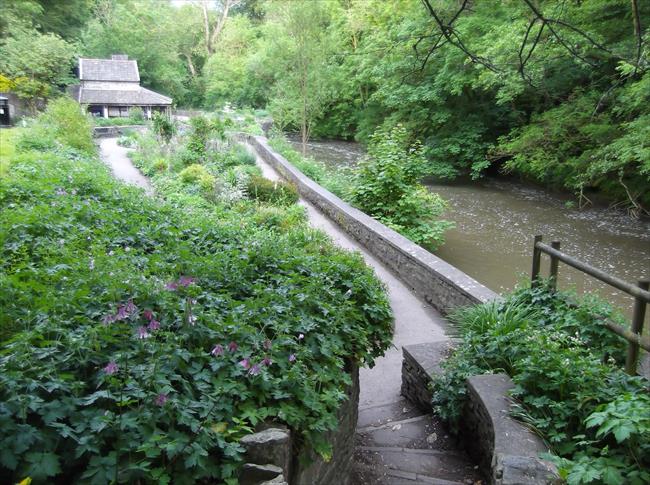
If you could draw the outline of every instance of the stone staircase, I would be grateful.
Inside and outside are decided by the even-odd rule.
[[[484,483],[478,468],[468,457],[456,441],[445,429],[439,418],[431,414],[425,414],[404,399],[397,402],[375,405],[359,409],[359,418],[357,430],[352,485],[408,485],[423,484],[446,485],[463,485]]]
[[[431,396],[426,394],[427,382],[419,382],[430,379],[426,374],[439,371],[439,363],[445,357],[448,341],[434,344],[417,344],[403,347],[402,394],[397,401],[359,407],[352,485],[409,485],[422,484],[445,485],[476,485],[485,483],[476,463],[468,457],[456,439],[448,432],[440,419],[431,412]]]

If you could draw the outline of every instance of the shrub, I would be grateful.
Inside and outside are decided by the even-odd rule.
[[[129,115],[128,119],[130,123],[135,124],[141,124],[145,122],[144,114],[142,109],[138,107],[133,107],[129,109]]]
[[[214,185],[215,177],[210,174],[205,167],[199,164],[193,164],[181,171],[179,175],[181,179],[184,183],[194,183],[199,185],[203,190],[211,189]]]
[[[443,365],[445,373],[437,378],[434,387],[434,403],[439,413],[450,422],[453,429],[457,429],[465,395],[465,379],[471,375],[495,372],[507,372],[515,383],[514,395],[520,403],[514,413],[539,432],[559,457],[553,457],[571,484],[594,483],[646,483],[650,478],[646,468],[650,465],[650,431],[647,427],[648,403],[643,396],[649,391],[647,381],[627,376],[616,364],[623,361],[623,345],[620,338],[605,328],[600,322],[603,317],[611,317],[611,309],[591,301],[574,304],[573,296],[562,293],[553,293],[542,287],[517,291],[502,302],[494,302],[459,311],[453,318],[462,336],[462,344]],[[614,419],[614,410],[624,406],[629,412]]]
[[[0,252],[0,330],[0,475],[9,484],[30,477],[40,483],[235,483],[242,456],[238,439],[267,418],[287,423],[302,440],[324,455],[330,451],[322,435],[333,427],[350,378],[340,370],[347,359],[369,366],[389,346],[391,334],[390,310],[383,288],[359,256],[335,249],[326,239],[278,220],[261,228],[251,202],[233,208],[213,206],[175,173],[156,174],[156,185],[171,203],[144,197],[140,190],[115,182],[99,159],[65,145],[45,152],[21,152],[12,155],[7,177],[0,178],[0,234],[4,235]],[[190,179],[199,179],[205,173],[193,167]]]
[[[63,144],[88,154],[94,153],[96,149],[92,138],[90,118],[81,111],[80,105],[68,97],[60,97],[50,102],[44,113],[39,116],[38,121],[32,124],[29,130],[23,133],[18,144],[20,148],[25,150],[34,149],[48,149],[53,147],[55,143]]]
[[[420,179],[427,173],[427,162],[420,142],[409,143],[409,134],[404,127],[398,125],[388,131],[378,130],[371,138],[367,158],[361,161],[354,172],[351,200],[360,209],[401,233],[417,244],[422,244],[435,248],[444,242],[444,231],[453,226],[450,222],[437,219],[446,207],[446,203],[439,195],[429,193],[425,187],[420,184]]]
[[[159,112],[154,112],[152,120],[152,124],[153,130],[157,137],[165,143],[169,143],[176,131],[176,127],[173,121],[163,114]]]
[[[259,201],[273,204],[286,206],[294,204],[298,201],[299,197],[296,187],[286,182],[278,181],[272,181],[261,176],[251,176],[248,180],[246,191],[249,197]]]

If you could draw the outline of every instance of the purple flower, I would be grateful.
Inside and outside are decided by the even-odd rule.
[[[243,368],[247,370],[251,367],[250,362],[250,360],[246,358],[239,362],[239,365],[243,367]]]
[[[259,364],[255,364],[249,369],[248,374],[254,376],[259,374],[261,370]]]
[[[61,188],[57,188],[55,192],[56,195],[61,196],[67,195],[67,193],[65,189]]]
[[[265,356],[261,363],[265,366],[270,366],[272,364],[272,360],[267,356]]]
[[[303,333],[301,333],[298,335],[298,339],[299,341],[304,339],[304,337],[305,337]]]
[[[137,330],[136,335],[138,339],[145,339],[149,337],[150,337],[150,335],[147,330],[147,328],[143,326],[140,326]]]
[[[122,320],[127,318],[128,317],[128,313],[126,309],[126,306],[122,305],[119,305],[117,311],[116,315],[114,317],[115,320]]]
[[[272,342],[268,339],[266,339],[263,344],[263,348],[266,350],[270,350],[272,346]]]
[[[196,281],[196,278],[192,277],[185,276],[181,276],[179,280],[178,281],[178,285],[185,287],[187,287]]]
[[[146,319],[150,321],[153,319],[153,311],[149,309],[147,309],[143,311],[143,317]]]
[[[138,310],[132,299],[129,299],[125,307],[125,311],[130,315],[136,314]]]
[[[166,284],[165,287],[168,290],[173,291],[177,290],[178,286],[177,282],[173,281]]]
[[[115,316],[110,314],[106,314],[102,319],[102,323],[106,325],[107,325],[115,321]]]
[[[289,362],[293,362],[297,359],[296,358],[295,354],[290,354],[289,359],[288,357]]]
[[[231,352],[235,352],[238,348],[238,344],[233,341],[231,341],[228,345],[228,350]]]
[[[164,406],[168,399],[168,395],[166,394],[161,393],[159,394],[158,394],[155,400],[155,404],[159,406]]]
[[[107,375],[111,375],[115,373],[119,370],[119,367],[115,361],[111,361],[104,367],[104,371]]]
[[[154,331],[160,329],[160,322],[159,322],[155,320],[153,318],[147,326],[147,329],[151,331]]]
[[[224,349],[222,345],[218,344],[217,343],[210,353],[214,356],[219,356],[223,355],[224,351]]]

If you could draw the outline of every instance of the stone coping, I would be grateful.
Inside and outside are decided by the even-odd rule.
[[[295,185],[302,196],[315,205],[338,224],[348,233],[360,242],[376,257],[392,270],[413,290],[440,311],[445,314],[459,307],[482,303],[499,298],[497,294],[464,273],[383,224],[345,202],[303,174],[287,160],[270,147],[266,138],[262,136],[238,135],[239,139],[252,145],[261,157],[274,168],[286,179]]]
[[[122,125],[120,126],[99,126],[93,127],[93,136],[96,138],[106,137],[110,137],[123,134],[123,130],[129,130],[142,131],[148,129],[147,125]]]

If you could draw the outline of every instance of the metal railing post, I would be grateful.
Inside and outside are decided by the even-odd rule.
[[[543,235],[535,235],[534,240],[533,257],[531,279],[531,287],[533,288],[537,286],[539,281],[539,275],[541,263],[541,249],[537,247],[537,244],[543,240]]]
[[[557,257],[550,255],[550,267],[549,274],[550,282],[552,290],[556,290],[557,286],[557,282],[559,261]],[[551,247],[559,251],[561,245],[560,241],[551,241]]]
[[[639,297],[635,298],[631,330],[635,334],[641,336],[643,329],[647,302]],[[635,375],[637,370],[638,357],[639,351],[639,344],[634,342],[629,342],[628,347],[628,351],[626,361],[626,372],[630,375]],[[638,286],[643,290],[648,291],[650,288],[650,280],[638,280]]]

